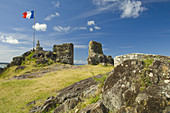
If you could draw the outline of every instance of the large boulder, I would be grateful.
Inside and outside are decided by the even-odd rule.
[[[24,60],[24,57],[22,56],[17,56],[19,57],[14,57],[12,62],[11,62],[10,66],[19,65],[21,65],[23,60]]]
[[[26,52],[22,55],[24,58],[31,54],[31,51],[28,51]]]
[[[138,60],[132,59],[134,60],[127,60],[125,61],[121,64],[117,66],[109,76],[105,82],[103,90],[103,94],[102,101],[105,106],[110,110],[114,112],[127,113],[160,113],[167,110],[167,106],[170,101],[170,64],[169,62],[159,61],[154,61],[148,68],[148,66],[145,62]]]
[[[93,41],[90,41],[89,46],[89,55],[87,59],[88,64],[95,65],[100,64],[105,65],[109,64],[113,65],[114,63],[114,61],[112,57],[111,56],[105,57],[107,56],[103,54],[102,45],[101,43]]]
[[[48,51],[44,53],[46,54],[44,55],[48,58],[52,58],[51,57],[53,53],[54,52]]]
[[[54,53],[50,51],[46,51],[45,53],[45,57],[48,58],[53,59],[51,60],[56,60],[57,58],[57,54],[54,54]]]
[[[43,58],[45,56],[43,52],[37,52],[33,54],[32,58],[41,58],[39,57]]]

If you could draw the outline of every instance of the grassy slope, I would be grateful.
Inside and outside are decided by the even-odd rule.
[[[110,71],[114,68],[112,67],[94,66],[90,66],[84,65],[86,66],[81,66],[80,68],[72,69],[68,69],[60,70],[56,72],[51,72],[47,74],[47,75],[40,78],[31,79],[19,80],[5,80],[1,78],[0,81],[0,113],[27,113],[31,107],[25,107],[28,102],[35,100],[41,100],[42,102],[48,97],[53,95],[54,97],[56,94],[55,92],[61,89],[74,83],[89,77],[96,75],[105,73]],[[24,109],[22,111],[21,108],[24,107]],[[10,73],[12,74],[12,72],[10,69]],[[21,73],[25,73],[23,72],[18,72]],[[31,70],[31,69],[32,68],[28,69]],[[15,74],[14,72],[13,76]]]

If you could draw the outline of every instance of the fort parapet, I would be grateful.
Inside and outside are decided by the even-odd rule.
[[[122,63],[126,60],[136,59],[141,60],[145,60],[149,58],[155,60],[164,60],[165,61],[170,60],[170,57],[169,56],[155,55],[149,54],[135,53],[131,53],[133,54],[129,54],[117,56],[114,58],[114,66],[116,66]]]

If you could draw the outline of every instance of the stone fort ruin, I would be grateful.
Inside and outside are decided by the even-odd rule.
[[[103,54],[102,45],[101,43],[94,41],[90,41],[89,46],[89,55],[87,59],[88,64],[95,65],[99,64],[104,65],[114,65],[114,61],[112,57],[113,56],[107,56]]]
[[[72,43],[68,43],[66,44],[58,45],[54,45],[53,48],[53,53],[57,55],[57,60],[62,63],[68,64],[72,64],[73,66],[74,62],[74,45]]]
[[[14,66],[14,65],[18,65],[18,66],[22,64],[22,62],[26,60],[26,57],[30,55],[33,51],[34,53],[31,57],[31,58],[35,58],[36,59],[36,63],[39,64],[44,64],[49,62],[49,58],[50,59],[56,62],[65,64],[69,64],[73,65],[74,63],[74,45],[71,43],[64,44],[60,45],[54,45],[53,48],[53,52],[51,51],[45,51],[44,52],[43,47],[40,46],[40,42],[38,40],[36,46],[34,49],[35,50],[33,50],[26,52],[21,56],[14,57],[12,61],[7,67]]]
[[[136,59],[143,60],[150,58],[150,59],[157,60],[161,61],[161,60],[165,61],[169,61],[170,59],[170,57],[169,56],[155,55],[149,54],[135,53],[131,53],[133,54],[129,54],[117,56],[114,58],[114,66],[116,66],[122,63],[126,60]]]
[[[112,56],[107,56],[103,54],[102,45],[101,43],[94,41],[90,41],[89,46],[89,54],[87,60],[88,64],[93,65],[101,64],[102,65],[114,65],[115,67],[120,64],[122,63],[126,60],[135,59],[139,59],[141,60],[150,58],[154,60],[170,60],[170,57],[166,56],[156,55],[144,54],[136,53],[123,55],[117,56],[113,59]],[[48,63],[49,59],[50,59],[56,62],[65,64],[69,64],[73,65],[74,63],[74,45],[71,43],[67,43],[60,45],[54,45],[53,47],[53,51],[44,51],[42,47],[40,46],[40,42],[38,41],[35,48],[34,53],[31,58],[35,58],[37,64],[43,64]],[[23,63],[21,62],[27,59],[25,58],[29,55],[34,51],[32,49],[31,51],[25,52],[22,56],[14,57],[12,61],[7,67],[13,66],[16,65],[20,65]]]

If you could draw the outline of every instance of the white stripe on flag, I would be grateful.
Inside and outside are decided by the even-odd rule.
[[[31,15],[32,15],[31,11],[28,11],[27,14],[26,18],[30,19]]]

